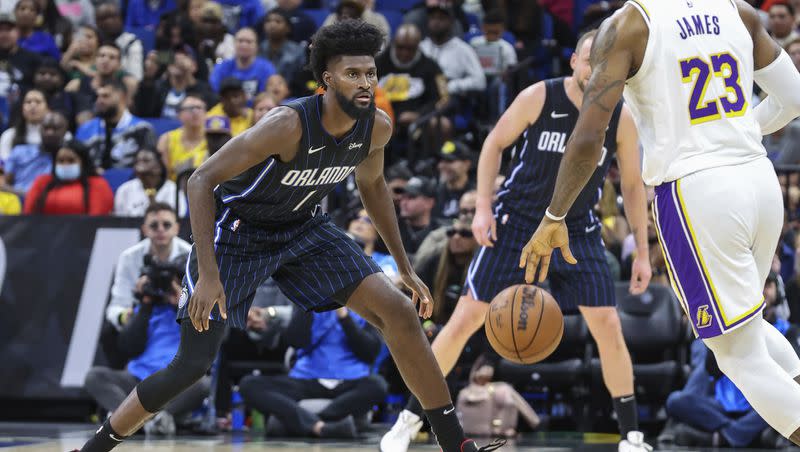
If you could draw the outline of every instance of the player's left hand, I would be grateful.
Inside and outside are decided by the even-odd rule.
[[[563,220],[558,222],[544,218],[531,238],[522,251],[519,264],[519,268],[525,268],[525,281],[529,284],[533,284],[537,269],[540,265],[538,282],[544,282],[548,273],[552,251],[556,248],[560,249],[563,257],[569,263],[575,265],[577,261],[572,254],[569,245],[569,238],[566,224]]]
[[[631,271],[631,277],[629,291],[632,295],[638,295],[643,293],[647,288],[652,276],[652,271],[649,258],[638,257],[633,260]]]
[[[429,289],[428,288],[417,275],[414,271],[400,275],[403,283],[408,289],[412,291],[412,302],[416,307],[418,302],[419,302],[418,312],[420,317],[427,319],[432,315],[433,307],[433,299]]]

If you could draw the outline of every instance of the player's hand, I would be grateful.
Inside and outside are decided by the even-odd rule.
[[[432,315],[433,307],[433,298],[428,288],[413,271],[411,273],[401,274],[402,283],[412,292],[412,303],[416,306],[419,301],[419,309],[418,307],[419,316],[426,319]]]
[[[189,317],[193,325],[198,332],[202,332],[209,329],[209,316],[214,306],[218,304],[220,313],[223,319],[227,319],[226,304],[226,299],[223,286],[219,278],[204,278],[201,276],[196,284],[190,300],[188,306]]]
[[[480,246],[493,247],[493,242],[497,240],[496,227],[496,220],[490,209],[486,207],[477,208],[472,223],[471,228],[474,236],[477,242]]]
[[[632,263],[631,272],[631,277],[629,291],[632,295],[638,295],[643,293],[647,288],[652,276],[652,269],[649,261],[649,257],[645,258],[637,256]]]
[[[557,222],[544,218],[531,238],[522,251],[519,264],[519,268],[525,268],[525,281],[529,284],[533,284],[536,271],[540,265],[538,282],[544,282],[548,273],[552,251],[556,248],[560,249],[563,257],[570,264],[578,263],[570,251],[567,226],[564,220]]]

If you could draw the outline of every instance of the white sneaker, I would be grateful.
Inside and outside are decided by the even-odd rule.
[[[380,444],[380,452],[407,452],[411,440],[415,437],[422,427],[423,423],[420,417],[413,413],[407,410],[403,410],[398,417],[396,422],[392,427],[382,438]]]
[[[157,435],[171,436],[176,434],[176,427],[173,416],[169,413],[165,411],[161,411],[143,426],[146,436]]]
[[[618,451],[621,452],[650,452],[654,449],[650,445],[644,442],[644,436],[642,432],[638,431],[631,431],[627,433],[627,438],[620,441]]]

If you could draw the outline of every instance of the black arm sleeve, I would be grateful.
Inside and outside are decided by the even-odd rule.
[[[286,328],[284,335],[287,345],[299,349],[307,347],[311,344],[311,329],[313,322],[313,313],[308,313],[298,308],[292,309],[292,316]]]
[[[139,309],[119,333],[118,340],[118,346],[127,356],[134,357],[139,355],[144,352],[147,342],[149,320],[151,316],[153,308],[152,304],[141,304]]]
[[[378,330],[369,324],[365,324],[363,328],[359,327],[349,315],[344,318],[339,320],[341,326],[345,334],[348,344],[356,356],[362,361],[368,363],[373,363],[380,352],[382,344],[382,340]]]

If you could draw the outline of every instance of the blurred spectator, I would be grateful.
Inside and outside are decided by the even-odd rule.
[[[436,190],[435,183],[427,178],[417,177],[412,177],[406,184],[400,203],[400,215],[401,219],[399,223],[402,241],[405,249],[411,256],[415,253],[426,236],[433,230],[441,225],[433,219],[432,212],[435,205]]]
[[[137,87],[137,81],[122,68],[120,49],[115,44],[107,43],[100,46],[98,50],[95,62],[95,76],[84,75],[69,82],[64,89],[68,92],[74,93],[78,104],[76,108],[77,112],[76,119],[77,124],[80,125],[93,118],[92,109],[97,98],[100,87],[107,83],[117,82],[124,84],[126,96],[125,103],[127,109],[127,94],[133,95]]]
[[[253,124],[255,124],[265,115],[271,110],[277,106],[277,104],[270,94],[266,92],[262,92],[257,95],[254,99],[253,106]]]
[[[446,141],[440,150],[438,167],[439,175],[439,185],[437,193],[435,216],[439,218],[456,219],[460,213],[459,205],[461,197],[467,192],[476,189],[475,181],[470,176],[470,171],[472,167],[473,154],[467,145],[459,141]]]
[[[96,22],[98,29],[101,31],[103,40],[112,40],[120,50],[121,67],[137,81],[141,80],[143,76],[143,67],[144,55],[142,42],[132,33],[124,31],[122,15],[118,4],[112,0],[109,0],[96,7]]]
[[[0,13],[0,129],[8,123],[11,106],[17,102],[21,94],[31,87],[34,73],[40,62],[40,55],[21,48],[17,43],[18,33],[16,26],[16,21],[12,13]]]
[[[167,169],[162,160],[159,152],[154,149],[142,148],[135,154],[133,168],[135,177],[124,183],[117,189],[114,199],[114,215],[133,217],[142,216],[149,205],[155,202],[167,204],[178,212],[179,217],[185,217],[187,209],[186,199],[184,194],[177,190],[176,184],[167,177]]]
[[[289,435],[354,439],[358,435],[354,418],[363,416],[384,399],[387,393],[387,383],[378,375],[370,375],[370,367],[379,354],[382,344],[380,333],[363,319],[345,307],[321,313],[306,313],[295,306],[290,323],[286,330],[286,341],[297,350],[297,360],[288,375],[266,376],[247,376],[240,382],[240,389],[246,403],[266,416],[273,415],[279,420]],[[299,406],[298,401],[313,398],[333,399],[324,409],[316,414]]]
[[[606,248],[624,259],[627,257],[621,250],[623,242],[630,236],[632,241],[632,235],[626,219],[620,210],[618,193],[610,177],[606,177],[598,205],[598,215],[602,224],[601,235]],[[631,246],[625,253],[631,253],[635,252],[635,240],[627,244]]]
[[[377,57],[376,64],[380,75],[379,86],[385,90],[397,117],[396,131],[402,138],[406,135],[409,126],[422,116],[434,110],[439,103],[448,96],[446,85],[447,81],[437,63],[423,54],[420,50],[421,34],[414,24],[404,24],[398,28],[396,35],[388,50]]]
[[[53,172],[49,175],[43,175],[36,178],[25,199],[24,212],[28,214],[63,215],[107,215],[111,213],[113,206],[113,194],[106,180],[97,175],[96,169],[86,147],[78,141],[72,140],[65,143],[57,152],[54,159]]]
[[[429,233],[419,247],[412,262],[415,266],[434,255],[439,255],[443,246],[447,239],[447,232],[452,224],[445,224]],[[471,225],[476,210],[477,194],[475,190],[464,192],[459,201],[459,213],[457,219]]]
[[[197,64],[193,50],[187,45],[176,49],[173,55],[172,60],[167,66],[166,75],[156,80],[156,63],[149,61],[155,58],[154,53],[148,55],[144,77],[137,90],[135,97],[135,113],[142,117],[179,118],[178,107],[190,93],[202,99],[207,106],[216,103],[216,95],[207,82],[196,78]]]
[[[49,33],[36,30],[37,26],[37,20],[43,12],[35,0],[18,0],[14,10],[14,14],[16,19],[17,29],[19,34],[18,41],[19,46],[35,53],[48,55],[57,60],[61,59],[61,53],[53,38]]]
[[[267,79],[266,91],[277,104],[283,104],[291,99],[288,85],[284,77],[279,74],[274,74]]]
[[[791,58],[796,68],[800,71],[800,38],[798,38],[793,40],[786,44],[785,49]]]
[[[276,71],[271,63],[257,55],[258,46],[257,41],[257,36],[254,30],[250,28],[243,28],[237,32],[235,36],[236,44],[235,57],[221,62],[216,65],[210,77],[210,83],[213,89],[221,94],[222,88],[222,81],[233,76],[240,80],[247,101],[251,101],[255,94],[264,90],[266,80]]]
[[[0,215],[19,215],[21,212],[21,205],[19,197],[14,192],[6,191],[2,188],[8,186],[8,184],[4,168],[4,164],[0,163]]]
[[[300,43],[305,42],[310,42],[311,38],[317,29],[316,22],[300,8],[303,0],[277,0],[277,7],[289,14],[292,26],[292,30],[290,40]]]
[[[496,9],[488,12],[484,17],[481,27],[483,34],[472,38],[469,43],[475,50],[478,56],[485,75],[488,77],[495,77],[502,76],[508,68],[517,64],[517,58],[516,51],[512,45],[502,38],[505,28],[505,17],[500,10]]]
[[[54,41],[59,51],[65,50],[71,43],[75,27],[69,19],[62,16],[59,8],[56,4],[56,0],[35,0],[38,7],[41,13],[36,22],[36,26],[41,32],[48,33]]]
[[[206,104],[198,95],[188,94],[181,102],[178,107],[178,118],[181,122],[181,127],[163,134],[158,141],[157,148],[168,170],[169,178],[175,182],[177,174],[189,169],[196,168],[207,158],[208,154],[204,125],[206,114]]]
[[[791,4],[782,2],[773,4],[769,10],[769,24],[768,29],[774,40],[782,47],[800,36],[795,28],[794,13],[794,9]]]
[[[125,85],[117,81],[111,81],[101,84],[97,91],[97,99],[95,103],[95,112],[97,117],[81,125],[77,131],[76,138],[88,146],[95,167],[106,169],[114,167],[131,167],[133,163],[133,156],[136,151],[144,147],[155,148],[156,140],[152,126],[147,122],[131,114],[127,108],[127,95]]]
[[[252,123],[253,114],[252,109],[247,107],[247,98],[241,82],[238,78],[230,77],[222,81],[219,91],[220,97],[220,103],[213,107],[208,113],[207,117],[218,116],[222,116],[227,118],[229,123],[232,136],[235,136],[245,131]]]
[[[62,113],[67,120],[68,125],[72,123],[75,115],[76,101],[72,93],[64,92],[65,79],[65,75],[58,63],[54,60],[49,58],[45,58],[37,69],[34,76],[34,88],[43,92],[51,111],[57,111]]]
[[[12,150],[11,154],[5,162],[6,181],[16,193],[24,196],[28,191],[35,180],[40,176],[50,174],[52,170],[54,156],[61,147],[68,132],[68,123],[63,115],[59,112],[49,112],[44,118],[41,128],[41,145],[25,144],[16,145]]]
[[[407,24],[413,24],[421,31],[422,35],[426,37],[430,35],[429,28],[429,18],[430,8],[442,6],[446,8],[452,8],[453,6],[449,0],[425,0],[425,2],[420,4],[409,11],[404,15],[403,22]],[[463,36],[466,30],[464,23],[466,23],[466,17],[460,17],[459,20],[455,20],[451,22],[450,34],[453,36]],[[463,12],[458,11],[459,16],[463,16]]]
[[[227,28],[232,31],[239,30],[245,27],[255,27],[266,13],[260,0],[216,0],[221,6],[223,10],[224,22]]]
[[[191,249],[191,244],[178,237],[180,225],[174,212],[169,205],[155,203],[147,207],[141,229],[142,234],[145,238],[134,246],[123,251],[117,261],[115,268],[110,302],[105,311],[105,319],[113,325],[116,330],[120,330],[129,323],[134,307],[137,303],[136,293],[141,291],[141,287],[146,282],[143,273],[144,259],[145,255],[151,255],[154,261],[164,263],[171,262],[180,256],[187,255]]]
[[[224,116],[210,116],[206,119],[205,126],[205,135],[207,144],[208,154],[209,157],[217,151],[232,138],[230,119]]]
[[[17,118],[13,127],[8,129],[0,135],[0,159],[5,160],[9,158],[13,147],[22,144],[28,144],[38,146],[41,142],[41,131],[40,127],[44,117],[49,111],[44,93],[35,89],[31,89],[24,95],[21,110],[21,115]]]
[[[292,29],[291,16],[281,9],[275,8],[267,14],[259,29],[262,35],[259,51],[260,55],[271,62],[277,72],[287,80],[292,80],[305,63],[305,51],[301,44],[289,39]]]
[[[366,255],[371,256],[374,261],[378,264],[389,279],[396,283],[400,282],[399,274],[396,263],[391,255],[375,251],[376,244],[379,238],[375,227],[365,209],[361,208],[353,219],[350,220],[347,229],[347,233],[354,241],[360,245]]]
[[[425,54],[437,62],[444,72],[448,79],[447,88],[450,95],[465,95],[470,92],[483,91],[486,87],[486,80],[475,50],[468,44],[451,33],[451,28],[455,20],[452,8],[445,6],[434,6],[428,8],[428,23],[429,35],[419,46]]]
[[[391,35],[391,29],[387,20],[381,13],[373,11],[368,5],[369,0],[341,0],[337,6],[335,12],[328,15],[322,25],[323,27],[337,22],[335,21],[350,19],[360,19],[378,28],[384,35],[384,39],[387,44]]]
[[[168,263],[160,262],[141,267],[146,258],[140,253],[151,248],[148,238],[124,252],[120,258],[138,256],[140,260],[134,263],[138,279],[130,294],[141,302],[119,333],[118,342],[120,350],[128,356],[132,356],[124,370],[114,370],[100,365],[89,370],[83,387],[101,407],[109,413],[117,409],[127,395],[140,381],[169,364],[177,352],[180,339],[180,326],[175,321],[180,294],[181,256]],[[171,435],[176,433],[176,418],[200,407],[210,388],[210,377],[205,376],[184,391],[144,426],[145,433]],[[150,229],[157,231],[151,235],[171,236],[170,228],[177,230],[176,218],[167,206],[156,205],[148,211],[141,229]],[[167,272],[171,270],[172,278],[165,281],[155,281],[148,273],[150,269]]]
[[[92,0],[48,0],[48,7],[46,11],[46,16],[50,8],[50,4],[54,4],[63,19],[69,20],[74,28],[85,25],[93,25],[95,22],[95,9]],[[63,43],[60,47],[64,47]]]
[[[128,0],[127,4],[125,26],[127,28],[148,28],[154,31],[162,16],[176,9],[176,4],[174,0]]]
[[[223,14],[221,6],[217,3],[212,1],[206,1],[200,9],[200,21],[194,23],[197,42],[196,47],[198,51],[198,61],[199,65],[198,78],[206,81],[217,63],[235,57],[235,39],[227,30],[223,23]]]
[[[68,80],[78,79],[84,76],[91,77],[95,75],[96,70],[94,66],[100,43],[97,29],[90,25],[83,25],[78,30],[70,45],[63,54],[60,62],[64,70],[68,72]]]
[[[384,174],[388,186],[392,193],[392,196],[396,211],[399,212],[400,208],[400,203],[405,192],[405,188],[409,180],[413,177],[413,173],[408,166],[408,161],[400,161],[387,168]]]
[[[462,291],[462,287],[474,252],[478,246],[477,242],[474,238],[471,229],[471,216],[463,219],[457,219],[446,230],[447,240],[439,242],[438,253],[429,254],[425,259],[415,261],[415,270],[423,281],[430,287],[434,302],[434,310],[431,320],[438,325],[446,324],[454,310]]]

